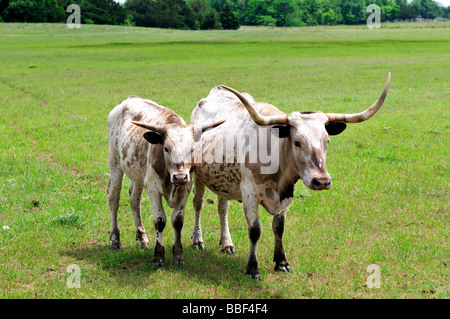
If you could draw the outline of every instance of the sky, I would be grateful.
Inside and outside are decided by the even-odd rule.
[[[443,5],[447,7],[448,6],[450,5],[450,0],[434,0],[438,2],[439,2]],[[123,3],[127,0],[113,0],[120,3]],[[408,0],[408,2],[410,2],[413,0]]]

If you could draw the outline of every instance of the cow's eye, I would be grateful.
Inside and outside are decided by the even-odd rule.
[[[300,148],[301,146],[300,142],[299,141],[295,141],[294,144],[295,146]]]
[[[165,147],[164,150],[166,153],[169,153],[169,151],[167,147]]]

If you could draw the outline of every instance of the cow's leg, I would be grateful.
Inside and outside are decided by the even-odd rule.
[[[275,271],[288,272],[292,272],[292,271],[286,259],[285,252],[283,247],[282,238],[284,230],[284,224],[286,216],[287,210],[282,210],[278,215],[274,216],[273,220],[272,227],[274,234],[275,242],[274,257],[273,261],[276,263],[275,267]]]
[[[195,217],[193,230],[191,238],[192,242],[192,247],[195,249],[204,250],[205,248],[202,236],[201,221],[201,213],[203,202],[205,191],[205,186],[194,174],[194,193],[193,204],[195,212]]]
[[[181,231],[183,226],[184,220],[185,207],[187,199],[189,195],[189,190],[184,191],[180,189],[181,196],[177,199],[177,203],[173,212],[172,217],[172,224],[174,231],[173,257],[174,264],[180,266],[184,265],[184,258],[182,245],[181,240]],[[190,188],[190,184],[189,186],[184,186]]]
[[[134,219],[135,223],[136,231],[136,240],[143,246],[141,247],[149,248],[149,241],[146,234],[145,229],[142,222],[141,211],[141,199],[144,186],[133,182],[129,190],[130,198],[130,204]]]
[[[120,196],[122,185],[122,181],[124,173],[120,167],[116,158],[110,155],[109,166],[110,164],[110,178],[108,186],[108,195],[110,211],[111,226],[110,233],[111,249],[117,250],[121,248],[120,236],[120,232],[117,223],[117,213],[119,208]]]
[[[222,245],[222,251],[227,253],[230,254],[234,254],[235,252],[235,248],[233,244],[229,230],[228,219],[228,211],[229,201],[219,197],[218,206],[218,211],[220,219],[221,232],[221,236],[220,243],[218,243]]]
[[[150,190],[148,193],[150,200],[152,209],[153,217],[153,221],[156,232],[156,239],[154,251],[154,258],[153,265],[161,267],[165,266],[165,259],[164,255],[165,251],[163,241],[163,231],[165,227],[166,223],[166,215],[163,208],[162,199],[161,195],[157,193]]]
[[[261,227],[259,219],[258,210],[258,203],[256,200],[256,195],[252,192],[248,192],[243,188],[241,186],[242,193],[244,210],[248,226],[248,231],[250,243],[250,249],[249,256],[246,269],[246,275],[256,280],[260,280],[260,275],[258,270],[257,251],[257,244],[261,234]]]

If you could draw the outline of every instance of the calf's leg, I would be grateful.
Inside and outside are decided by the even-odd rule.
[[[130,196],[130,204],[134,219],[135,223],[136,231],[136,240],[140,243],[143,248],[149,248],[149,241],[147,237],[145,229],[142,222],[141,211],[141,199],[144,186],[133,182],[131,185],[129,192]]]
[[[165,256],[164,258],[165,251],[163,241],[163,233],[166,223],[166,215],[163,208],[161,195],[156,193],[152,190],[148,190],[148,194],[150,199],[152,209],[153,217],[153,221],[156,232],[156,239],[154,251],[154,258],[153,265],[157,267],[161,267],[165,266]]]
[[[110,214],[111,224],[110,234],[111,248],[118,251],[121,247],[120,236],[120,232],[117,223],[117,214],[119,207],[120,198],[120,194],[122,186],[122,180],[124,174],[119,165],[115,165],[115,161],[110,158],[110,178],[108,186],[108,198],[110,210]]]
[[[190,182],[183,186],[179,186],[177,189],[175,205],[174,210],[172,216],[172,224],[174,231],[173,257],[174,265],[180,266],[184,266],[184,260],[183,249],[181,241],[181,233],[184,221],[184,216],[186,203],[190,192],[191,186]]]
[[[184,208],[183,210],[179,210],[175,209],[172,216],[172,225],[174,230],[174,234],[173,255],[173,260],[174,264],[180,266],[184,265],[184,258],[182,245],[181,240],[181,231],[183,226],[184,220]]]

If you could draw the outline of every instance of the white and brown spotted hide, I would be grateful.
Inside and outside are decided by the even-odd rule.
[[[234,248],[228,227],[227,212],[229,200],[242,201],[248,226],[251,247],[247,267],[247,274],[253,278],[259,278],[256,248],[261,231],[258,215],[258,206],[262,205],[273,217],[273,229],[275,237],[275,250],[274,254],[275,270],[291,271],[286,259],[282,243],[282,237],[286,213],[293,200],[294,188],[297,181],[301,179],[305,186],[313,190],[325,190],[331,188],[331,177],[326,168],[326,154],[330,135],[340,134],[345,128],[347,123],[357,123],[368,119],[376,113],[381,106],[387,93],[390,78],[390,74],[385,88],[376,102],[366,111],[356,114],[334,114],[319,112],[294,112],[288,115],[270,104],[257,102],[249,95],[224,86],[214,87],[206,98],[201,100],[193,111],[191,117],[191,123],[195,124],[223,119],[228,121],[212,132],[205,133],[202,137],[202,160],[196,167],[194,181],[194,206],[196,216],[192,239],[194,247],[204,249],[200,220],[200,215],[205,187],[207,187],[219,196],[218,208],[221,224],[221,242],[223,251],[234,253]]]
[[[175,233],[175,239],[173,250],[175,263],[182,264],[184,260],[180,238],[184,217],[185,206],[191,187],[191,173],[194,168],[193,154],[194,146],[194,138],[201,136],[202,132],[218,125],[222,122],[197,128],[192,125],[188,125],[175,112],[152,101],[135,97],[130,97],[122,102],[111,111],[108,119],[110,180],[108,188],[111,222],[110,240],[113,249],[121,249],[120,234],[117,225],[117,211],[119,207],[120,193],[124,174],[130,178],[132,182],[130,190],[130,203],[136,227],[136,238],[145,248],[150,245],[142,222],[140,206],[142,192],[145,188],[150,199],[153,215],[153,220],[156,232],[156,240],[154,252],[156,265],[164,265],[165,261],[164,256],[163,233],[166,222],[166,217],[162,204],[163,196],[169,206],[174,209],[172,216],[172,223]]]

